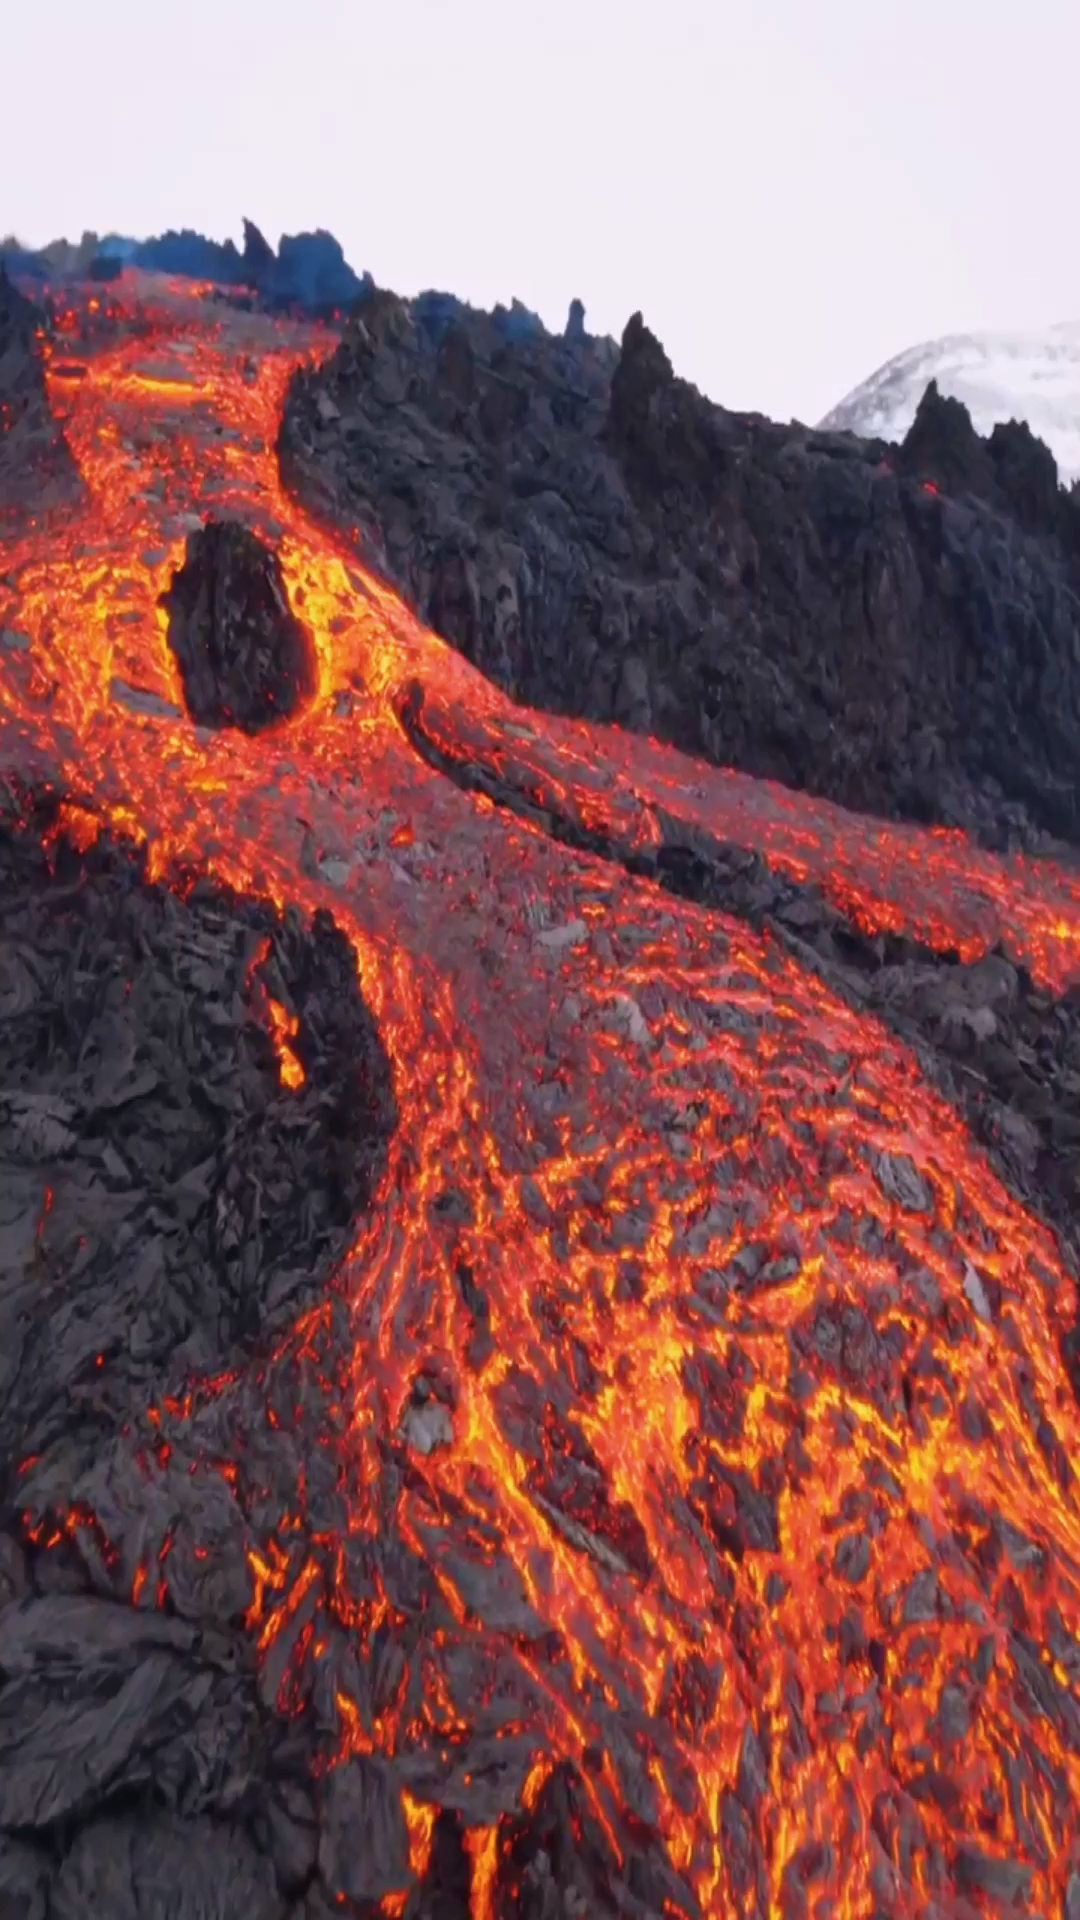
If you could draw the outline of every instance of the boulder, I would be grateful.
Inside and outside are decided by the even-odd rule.
[[[315,688],[314,658],[308,636],[289,608],[278,558],[252,532],[237,522],[211,519],[188,537],[185,562],[160,600],[169,613],[169,640],[178,662],[188,711],[198,724],[216,728],[233,726],[251,735],[295,712]]]

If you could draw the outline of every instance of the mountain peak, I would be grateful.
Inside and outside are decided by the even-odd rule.
[[[988,436],[996,424],[1013,419],[1024,421],[1054,454],[1064,485],[1080,477],[1080,319],[1035,332],[988,332],[954,335],[916,345],[885,363],[837,404],[820,423],[823,428],[850,430],[869,437],[898,441],[909,431],[926,386],[934,379],[942,396],[964,402],[979,435]]]

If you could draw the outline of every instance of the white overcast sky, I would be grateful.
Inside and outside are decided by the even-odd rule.
[[[571,296],[585,300],[589,329],[616,334],[639,307],[682,373],[724,404],[813,420],[895,351],[941,333],[988,327],[1035,327],[1080,316],[1080,0],[642,0],[188,0],[164,8],[155,0],[7,0],[0,99],[0,227],[34,244],[89,228],[143,235],[181,224],[237,239],[245,212],[276,242],[281,232],[322,225],[338,234],[353,265],[404,294],[435,285],[484,305],[516,295],[560,327]]]

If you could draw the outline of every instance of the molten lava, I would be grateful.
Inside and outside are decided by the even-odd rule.
[[[514,1832],[568,1768],[585,1825],[626,1876],[648,1855],[668,1914],[968,1914],[1002,1889],[1029,1912],[1057,1913],[1080,1856],[1080,1414],[1060,1355],[1078,1300],[1051,1234],[1012,1199],[901,1044],[740,923],[671,899],[605,861],[569,852],[422,763],[398,719],[409,685],[425,688],[425,723],[449,755],[492,764],[584,825],[650,845],[662,814],[696,822],[824,888],[853,918],[972,956],[997,941],[1053,987],[1080,977],[1080,880],[1056,869],[981,853],[956,836],[870,822],[611,731],[516,710],[297,508],[279,486],[273,443],[289,372],[325,335],[201,302],[188,290],[124,286],[142,322],[73,335],[49,387],[86,485],[84,510],[65,526],[35,526],[0,548],[0,625],[29,641],[0,653],[0,751],[5,770],[58,790],[82,841],[99,828],[145,844],[151,873],[183,887],[193,871],[344,928],[394,1069],[400,1119],[378,1205],[359,1232],[334,1301],[306,1317],[259,1375],[204,1382],[152,1412],[148,1471],[167,1471],[170,1447],[199,1449],[203,1408],[236,1401],[234,1457],[201,1459],[200,1471],[226,1474],[250,1521],[248,1618],[271,1697],[289,1714],[332,1702],[328,1768],[387,1763],[401,1798],[403,1874],[376,1894],[390,1916],[431,1858],[436,1807],[457,1808],[465,1825],[475,1920],[511,1898]],[[290,606],[315,645],[318,684],[303,710],[257,739],[191,724],[159,601],[207,513],[238,517],[278,548]],[[290,1503],[275,1510],[244,1421],[286,1427],[313,1379],[321,1415]],[[169,1574],[110,1537],[118,1590],[142,1607],[167,1602]],[[264,1011],[286,1088],[302,1082],[294,1016],[269,996]]]

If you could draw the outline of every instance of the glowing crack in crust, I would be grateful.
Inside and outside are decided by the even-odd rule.
[[[395,1762],[413,1876],[429,1861],[436,1804],[465,1808],[476,1920],[494,1910],[503,1827],[476,1819],[454,1755],[482,1750],[501,1779],[499,1814],[534,1805],[555,1765],[570,1762],[615,1860],[653,1843],[666,1861],[668,1912],[919,1912],[975,1858],[1004,1863],[1032,1912],[1056,1913],[1080,1854],[1080,1501],[1080,1416],[1059,1353],[1077,1301],[1051,1235],[1010,1197],[901,1045],[744,927],[554,845],[419,761],[396,718],[404,688],[419,678],[449,745],[471,738],[551,786],[582,820],[649,839],[656,807],[699,821],[819,884],[855,918],[973,956],[997,940],[1055,988],[1080,975],[1080,883],[1061,872],[979,853],[953,835],[875,824],[606,730],[516,711],[295,507],[280,487],[272,448],[290,369],[326,336],[209,306],[160,282],[139,294],[151,333],[108,332],[50,392],[88,489],[78,520],[25,533],[0,552],[0,622],[30,641],[0,658],[2,764],[54,785],[83,844],[103,827],[146,845],[151,873],[179,886],[193,870],[309,915],[326,907],[346,934],[393,1066],[400,1121],[379,1203],[359,1234],[333,1300],[304,1317],[258,1377],[208,1381],[147,1415],[158,1472],[176,1449],[229,1480],[248,1515],[248,1620],[277,1704],[301,1712],[326,1674],[337,1720],[328,1765],[360,1753]],[[255,740],[189,723],[159,601],[200,516],[236,515],[277,545],[290,603],[316,647],[317,687],[302,713]],[[285,1511],[265,1499],[259,1447],[221,1454],[220,1432],[286,1426],[299,1405],[319,1409],[307,1453],[332,1460],[331,1495],[315,1501],[306,1468]],[[168,1593],[168,1555],[151,1565],[113,1539],[117,1589],[150,1606]],[[265,1008],[285,1087],[302,1075],[285,1007]],[[393,1535],[408,1573],[391,1581],[374,1547]],[[76,1511],[56,1523],[82,1531],[106,1522]],[[382,1897],[387,1915],[401,1912],[406,1883]]]

